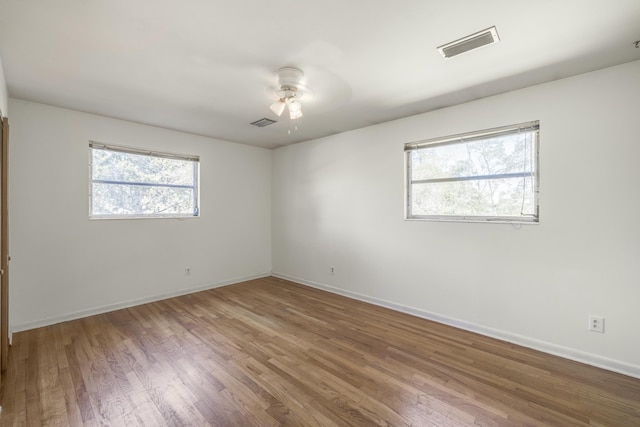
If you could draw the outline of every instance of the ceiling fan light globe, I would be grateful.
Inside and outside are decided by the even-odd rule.
[[[270,108],[277,116],[281,116],[283,112],[285,107],[285,103],[280,100],[278,100],[271,104]]]
[[[291,113],[296,112],[301,112],[301,109],[302,107],[300,102],[296,100],[292,100],[288,105],[288,108]]]
[[[303,115],[302,111],[298,110],[299,111],[291,111],[290,109],[290,118],[293,119],[297,119],[303,116]]]

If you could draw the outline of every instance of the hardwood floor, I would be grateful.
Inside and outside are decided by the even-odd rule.
[[[640,380],[627,377],[274,278],[256,280],[15,334],[1,399],[0,426],[82,425],[147,426],[266,426],[285,425],[504,426],[545,425],[568,426],[640,426]]]

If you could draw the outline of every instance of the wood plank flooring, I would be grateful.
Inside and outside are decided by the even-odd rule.
[[[99,426],[276,426],[280,425],[327,426],[540,426],[640,426],[640,380],[627,377],[303,286],[275,278],[265,278],[15,334],[1,397],[0,426]]]

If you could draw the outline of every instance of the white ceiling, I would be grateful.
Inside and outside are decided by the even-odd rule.
[[[502,0],[322,0],[181,0],[0,0],[0,53],[10,96],[247,144],[271,148],[346,131],[580,73],[640,59],[640,50],[633,45],[640,37],[640,0],[548,0],[526,1]],[[264,89],[275,82],[274,71],[283,65],[301,68],[314,96],[302,98],[304,116],[298,123],[299,129],[288,135],[289,120],[283,117],[274,125],[261,129],[248,124],[263,117],[278,119],[268,108],[271,102]],[[502,42],[444,61],[435,47],[495,25]]]

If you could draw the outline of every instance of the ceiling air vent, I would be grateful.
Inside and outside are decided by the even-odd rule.
[[[262,118],[251,123],[249,124],[259,127],[264,127],[268,126],[277,122],[277,121],[270,119],[266,118]]]
[[[480,31],[457,40],[438,47],[437,49],[445,59],[448,59],[466,52],[500,41],[496,28],[493,25],[493,27]]]

